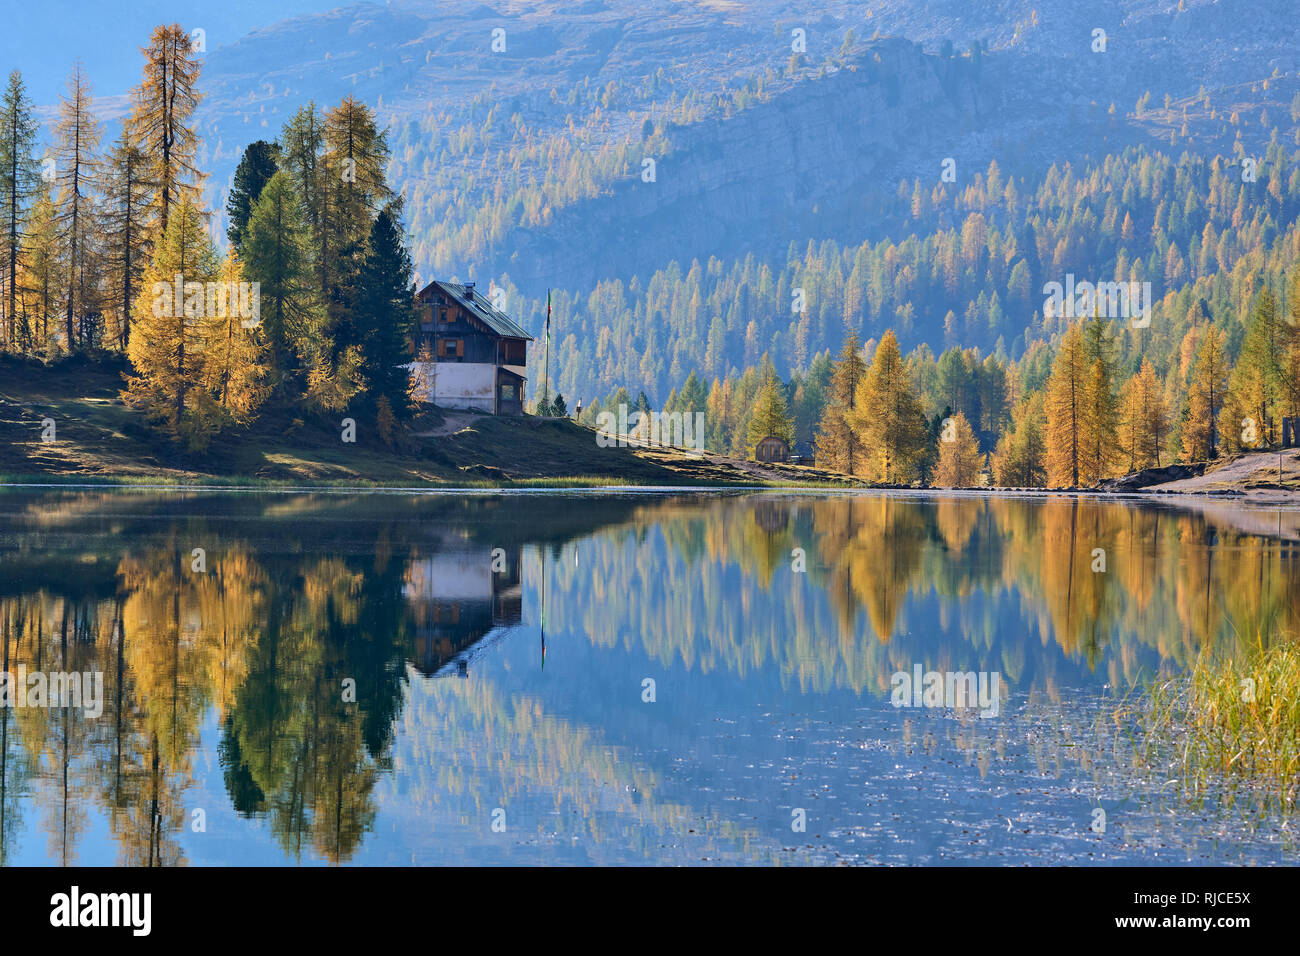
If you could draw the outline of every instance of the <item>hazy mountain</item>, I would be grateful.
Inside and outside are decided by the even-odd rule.
[[[862,222],[865,196],[895,189],[899,179],[937,180],[941,160],[953,156],[960,170],[982,168],[993,158],[1010,174],[1039,177],[1051,163],[1104,154],[1133,142],[1162,142],[1188,124],[1175,149],[1229,152],[1238,129],[1247,148],[1262,147],[1258,123],[1228,129],[1226,113],[1235,108],[1285,117],[1297,88],[1297,24],[1264,0],[1228,4],[1131,2],[1044,3],[1031,15],[1018,3],[894,0],[878,4],[818,3],[816,13],[789,2],[695,3],[592,0],[585,3],[406,2],[362,5],[286,20],[211,52],[205,64],[203,122],[214,185],[224,185],[246,141],[273,136],[293,109],[310,99],[329,105],[349,92],[379,108],[397,136],[412,127],[396,160],[396,179],[415,187],[432,173],[446,177],[459,209],[411,207],[421,271],[511,275],[519,283],[579,286],[677,258],[778,250],[811,237],[863,238],[887,224]],[[431,251],[438,235],[470,219],[501,179],[501,138],[442,162],[421,147],[428,131],[483,123],[491,112],[501,128],[515,115],[533,138],[561,149],[590,152],[625,142],[638,146],[646,117],[668,122],[655,189],[642,188],[640,160],[553,207],[549,224],[509,223],[489,248]],[[767,72],[766,99],[742,110],[718,105]],[[618,85],[590,129],[591,100],[565,101],[574,88],[599,92]],[[788,74],[794,29],[805,33],[804,66]],[[697,114],[679,123],[669,110],[690,97]],[[1219,104],[1217,121],[1195,103],[1198,93]],[[876,30],[911,42],[871,43]],[[1105,52],[1094,52],[1094,29],[1106,31]],[[974,40],[985,46],[975,65],[967,53]],[[503,30],[504,51],[492,52],[495,29]],[[1138,116],[1134,104],[1149,91],[1150,107]]]

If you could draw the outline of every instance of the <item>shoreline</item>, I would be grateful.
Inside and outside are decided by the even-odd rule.
[[[745,483],[706,481],[659,484],[575,478],[557,480],[540,478],[501,482],[404,484],[380,482],[350,482],[342,480],[303,481],[267,479],[245,480],[206,477],[192,481],[131,479],[125,476],[79,477],[69,481],[49,480],[52,476],[28,475],[0,475],[0,488],[97,489],[105,488],[165,491],[314,492],[330,491],[342,493],[443,493],[520,494],[563,491],[577,493],[639,492],[656,494],[751,491],[760,492],[784,491],[825,494],[892,494],[919,497],[973,497],[1006,498],[1069,496],[1113,500],[1241,503],[1259,507],[1300,510],[1300,493],[1282,489],[1165,489],[1158,486],[1147,489],[996,487],[938,487],[856,484],[809,479],[805,481],[764,481]]]

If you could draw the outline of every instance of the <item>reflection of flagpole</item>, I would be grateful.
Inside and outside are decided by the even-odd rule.
[[[546,554],[545,547],[543,544],[542,558],[542,584],[541,617],[540,631],[541,637],[541,666],[544,671],[546,651],[545,637],[544,632],[546,616]]]

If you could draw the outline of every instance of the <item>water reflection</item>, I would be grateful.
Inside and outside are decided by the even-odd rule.
[[[1096,716],[1096,702],[1152,673],[1177,671],[1206,643],[1271,641],[1295,632],[1300,569],[1294,540],[1237,529],[1227,516],[1078,498],[735,495],[279,495],[8,490],[0,493],[0,671],[101,671],[106,701],[97,720],[76,709],[0,707],[0,862],[159,865],[217,862],[765,862],[897,857],[874,837],[882,821],[863,808],[888,803],[891,838],[917,845],[904,859],[949,859],[953,849],[936,820],[963,812],[980,821],[999,769],[1043,774],[1042,743],[1023,727],[1030,699]],[[891,674],[919,664],[927,669],[999,672],[1019,711],[997,726],[941,724],[888,707]],[[965,792],[941,805],[890,776],[899,759],[934,757],[945,739],[977,775],[925,770]],[[792,836],[789,810],[820,798],[824,835]],[[1085,747],[1081,764],[1056,763],[1054,779],[1094,773]],[[646,677],[657,682],[654,704],[642,697]],[[508,821],[503,832],[490,827],[495,809]]]
[[[520,584],[520,546],[514,543],[510,548],[489,549],[486,545],[474,549],[450,550],[413,561],[407,572],[404,596],[412,608],[415,625],[415,651],[412,663],[422,675],[432,677],[442,675],[453,662],[459,676],[468,675],[467,653],[497,629],[521,625],[523,599]]]

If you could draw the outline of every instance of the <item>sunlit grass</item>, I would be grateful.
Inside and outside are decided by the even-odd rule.
[[[422,480],[415,478],[376,480],[360,476],[273,478],[195,474],[140,475],[20,474],[0,474],[0,485],[99,486],[122,486],[164,488],[210,487],[215,488],[289,490],[319,488],[336,489],[512,489],[628,488],[665,487],[686,490],[693,488],[736,488],[839,490],[840,485],[819,481],[732,481],[717,479],[689,479],[670,484],[662,480],[621,478],[609,476],[559,476],[492,480],[472,477]]]
[[[657,482],[628,480],[603,476],[582,476],[492,480],[473,478],[422,481],[415,478],[395,480],[374,480],[359,476],[342,478],[309,477],[279,478],[238,477],[207,475],[82,475],[0,474],[0,487],[7,485],[80,486],[168,488],[208,487],[213,488],[286,490],[330,489],[335,490],[408,490],[500,489],[521,488],[539,490],[549,489],[612,487],[616,488],[669,487],[688,489],[692,487],[750,487],[746,485],[718,481],[699,481],[688,484],[665,486]],[[768,483],[762,487],[786,487]],[[805,487],[825,487],[810,483]]]
[[[1189,796],[1200,797],[1248,792],[1256,801],[1285,810],[1293,809],[1300,782],[1300,646],[1289,640],[1228,655],[1202,652],[1185,674],[1154,683],[1137,700],[1123,708],[1136,720],[1138,756],[1149,763],[1167,762]]]

